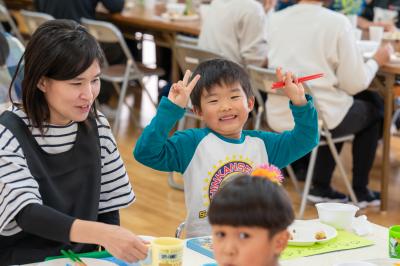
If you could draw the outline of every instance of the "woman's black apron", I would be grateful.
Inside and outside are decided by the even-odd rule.
[[[84,122],[79,122],[76,140],[71,150],[57,154],[50,154],[44,151],[35,140],[26,124],[14,113],[7,111],[0,116],[0,123],[10,130],[17,139],[24,153],[30,172],[39,184],[39,190],[44,204],[70,216],[85,220],[96,221],[98,216],[98,208],[100,196],[101,176],[101,165],[100,144],[96,120],[91,116]],[[48,256],[60,255],[60,249],[71,249],[77,252],[82,252],[94,250],[94,246],[90,245],[71,243],[63,243],[45,239],[25,232],[21,232],[11,236],[0,236],[0,265],[21,264],[42,261]]]

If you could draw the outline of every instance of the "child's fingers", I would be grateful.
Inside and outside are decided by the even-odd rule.
[[[289,85],[293,83],[293,75],[289,70],[286,74],[285,83],[287,85]]]
[[[183,86],[187,86],[189,79],[191,75],[191,71],[190,70],[186,70],[185,73],[184,77],[183,78]]]
[[[282,68],[280,67],[279,66],[276,70],[276,75],[278,79],[278,81],[283,81],[283,79]]]
[[[189,84],[188,86],[187,84],[187,89],[190,93],[191,92],[197,83],[200,78],[200,76],[198,73],[191,81]]]

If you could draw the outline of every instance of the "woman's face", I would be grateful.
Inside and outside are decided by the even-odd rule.
[[[70,80],[56,80],[44,77],[39,81],[38,88],[43,92],[49,107],[50,113],[50,123],[57,125],[64,125],[74,121],[78,122],[86,119],[93,103],[99,93],[100,87],[100,66],[96,59],[89,68],[76,77]]]

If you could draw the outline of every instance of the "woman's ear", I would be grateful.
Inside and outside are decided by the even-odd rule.
[[[39,79],[39,83],[38,81],[37,86],[39,89],[40,90],[44,93],[46,92],[48,84],[48,81],[46,77],[42,77]]]

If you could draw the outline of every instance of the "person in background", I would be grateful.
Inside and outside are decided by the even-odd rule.
[[[118,150],[107,119],[97,111],[94,102],[100,90],[100,68],[104,58],[100,47],[94,38],[82,26],[71,20],[52,20],[41,25],[33,35],[26,48],[24,55],[25,66],[22,87],[22,103],[13,102],[12,106],[0,116],[0,242],[0,261],[2,265],[24,264],[43,261],[46,257],[59,255],[61,249],[85,252],[98,250],[98,246],[102,246],[114,256],[130,263],[146,257],[147,249],[145,242],[129,231],[119,226],[119,210],[131,204],[135,199],[130,182]]]
[[[253,64],[263,66],[267,66],[267,43],[264,35],[265,19],[265,12],[262,4],[255,0],[213,0],[210,5],[206,20],[202,23],[198,46],[203,49],[212,51],[218,53],[226,58],[242,65]]]
[[[358,25],[361,29],[368,30],[369,26],[380,26],[384,27],[385,31],[396,31],[400,26],[399,14],[400,8],[400,0],[378,0],[380,1],[372,0],[366,0],[366,5],[358,21]],[[376,8],[380,9],[381,11],[390,13],[392,20],[388,20],[386,19],[382,20],[378,18],[377,20],[373,18],[378,14],[375,14]]]
[[[245,174],[233,177],[231,182],[228,183],[217,192],[210,205],[208,214],[208,218],[212,228],[213,251],[218,265],[253,266],[277,266],[279,257],[287,245],[290,235],[287,228],[294,220],[295,215],[288,195],[277,179],[273,180],[274,177],[269,170],[267,175],[263,175],[264,169],[256,169],[252,175]]]
[[[34,0],[37,11],[46,13],[51,15],[57,19],[72,19],[79,23],[82,18],[96,19],[96,8],[100,3],[111,13],[118,13],[122,11],[125,4],[125,0],[67,0],[69,1],[61,0]],[[102,89],[98,98],[101,111],[110,119],[115,118],[116,109],[112,107],[113,105],[111,100],[113,96],[117,97],[114,87],[110,82],[102,81]],[[100,43],[108,63],[111,65],[116,64],[123,64],[126,60],[125,56],[119,44],[111,43]],[[136,40],[129,39],[125,39],[132,54],[136,60],[141,60],[141,43]]]
[[[82,17],[91,19],[95,19],[96,8],[99,3],[102,3],[107,10],[112,13],[117,13],[122,11],[124,7],[125,0],[70,0],[66,1],[62,0],[34,0],[35,8],[40,12],[47,13],[58,19],[71,19],[79,22]]]
[[[353,142],[353,188],[359,201],[360,207],[380,204],[380,193],[369,191],[368,186],[369,173],[374,159],[383,119],[380,109],[371,101],[366,99],[378,97],[375,93],[366,90],[374,77],[379,67],[390,61],[391,45],[385,45],[379,48],[374,56],[365,62],[357,46],[350,22],[345,16],[322,6],[323,1],[314,1],[302,0],[297,4],[276,13],[271,19],[271,29],[269,35],[269,50],[268,57],[271,68],[281,67],[294,69],[295,73],[306,75],[318,73],[324,73],[323,78],[309,82],[314,97],[333,137],[354,134],[355,138]],[[344,202],[348,200],[347,196],[333,189],[330,185],[335,163],[327,145],[319,147],[314,171],[313,186],[310,191],[309,199],[313,202],[330,201],[337,201]],[[291,129],[293,125],[293,119],[286,104],[276,96],[270,95],[266,103],[268,124],[278,132]],[[336,145],[339,152],[342,147],[341,143]]]
[[[279,134],[262,131],[242,130],[254,105],[254,99],[248,74],[240,65],[225,59],[215,59],[200,63],[194,72],[190,81],[190,71],[186,72],[183,80],[173,85],[168,97],[162,98],[156,115],[151,122],[144,130],[137,142],[134,151],[134,156],[137,161],[156,170],[182,173],[184,180],[185,201],[187,206],[186,233],[187,237],[210,235],[211,229],[207,219],[207,209],[212,198],[222,183],[226,181],[233,173],[247,173],[254,166],[267,161],[279,167],[283,167],[312,150],[318,143],[318,130],[317,115],[311,97],[305,95],[302,85],[296,83],[290,72],[285,75],[279,69],[277,73],[278,79],[286,82],[283,92],[288,96],[284,104],[290,107],[296,121],[295,129]],[[172,136],[168,135],[184,114],[190,96],[194,111],[206,124],[205,128],[196,128],[175,132]]]
[[[10,102],[8,93],[11,82],[11,78],[15,73],[16,67],[21,58],[24,51],[24,47],[18,39],[7,33],[0,32],[0,113],[4,111],[9,106]],[[23,71],[19,71],[13,84],[13,89],[11,90],[13,99],[17,100],[22,98],[21,85],[22,76]]]

